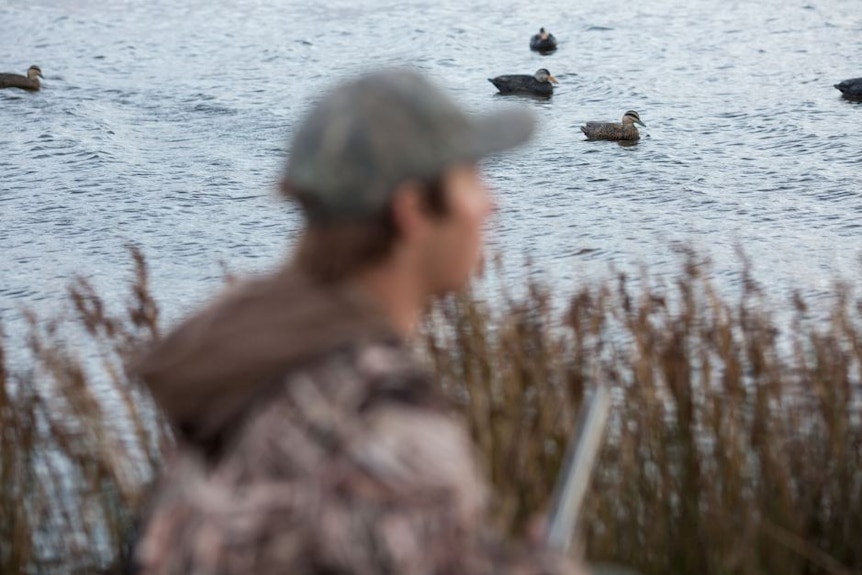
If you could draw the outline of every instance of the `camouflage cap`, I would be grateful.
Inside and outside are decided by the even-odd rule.
[[[514,147],[528,140],[534,129],[533,115],[524,110],[501,111],[476,119],[468,118],[452,99],[420,73],[410,69],[391,69],[367,74],[338,86],[313,107],[296,132],[290,147],[285,182],[293,191],[311,200],[318,216],[330,218],[359,217],[376,213],[386,206],[397,184],[412,179],[424,181],[439,175],[448,167],[465,162],[474,161],[493,153]]]

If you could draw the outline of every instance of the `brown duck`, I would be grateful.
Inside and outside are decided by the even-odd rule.
[[[603,122],[588,122],[580,128],[587,138],[593,140],[614,140],[618,141],[625,140],[630,141],[639,139],[639,133],[634,124],[638,124],[645,127],[647,126],[641,121],[638,112],[630,110],[623,115],[621,123]]]
[[[0,89],[7,88],[18,88],[31,91],[36,91],[40,89],[40,84],[39,77],[43,78],[41,70],[39,66],[33,65],[28,69],[26,76],[18,74],[8,73],[0,73]]]

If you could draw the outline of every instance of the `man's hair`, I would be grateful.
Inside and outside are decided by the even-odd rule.
[[[390,255],[399,237],[399,232],[394,220],[391,203],[387,204],[379,213],[361,218],[341,219],[324,214],[315,200],[313,194],[307,194],[284,185],[281,192],[298,203],[306,217],[306,225],[294,251],[294,265],[314,279],[323,283],[335,283],[343,281],[367,268],[384,260]],[[449,210],[442,178],[437,177],[424,184],[423,204],[432,217],[445,217]]]

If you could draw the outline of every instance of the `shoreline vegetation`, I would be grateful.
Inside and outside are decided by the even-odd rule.
[[[423,330],[419,349],[468,426],[478,446],[478,455],[496,491],[492,517],[503,532],[520,533],[535,514],[546,509],[580,403],[597,381],[611,386],[614,403],[603,449],[587,497],[581,529],[587,560],[625,564],[644,574],[841,574],[862,572],[862,550],[856,542],[862,530],[862,305],[847,287],[837,286],[826,315],[812,314],[801,296],[788,303],[791,319],[779,322],[771,303],[746,271],[740,296],[728,298],[717,292],[704,267],[691,254],[681,257],[680,274],[664,287],[619,276],[615,281],[584,285],[565,297],[540,280],[527,279],[517,295],[505,293],[491,301],[469,293],[436,304]],[[171,440],[169,429],[129,374],[134,352],[160,335],[159,305],[150,291],[145,257],[132,247],[134,274],[125,308],[112,310],[86,280],[79,279],[68,288],[70,316],[45,319],[29,313],[29,334],[20,341],[0,340],[0,573],[121,573],[138,508]],[[32,361],[24,369],[8,370],[3,346],[26,346]]]

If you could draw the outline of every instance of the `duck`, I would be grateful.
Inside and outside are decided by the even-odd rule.
[[[488,79],[499,91],[502,94],[519,94],[543,96],[552,96],[554,88],[552,83],[559,84],[558,80],[545,68],[540,68],[532,75],[504,75]]]
[[[40,77],[44,78],[40,67],[36,65],[32,65],[28,70],[26,76],[12,73],[0,73],[0,89],[9,88],[18,88],[30,91],[38,91],[40,88]]]
[[[842,92],[843,97],[849,100],[862,101],[862,77],[846,80],[834,85],[835,88]]]
[[[530,42],[530,49],[537,52],[546,53],[556,50],[557,46],[556,38],[543,27],[540,29],[539,33],[532,36]]]
[[[591,140],[606,140],[627,141],[638,140],[640,136],[638,131],[634,124],[638,124],[645,127],[647,126],[641,120],[637,111],[629,110],[623,115],[621,123],[605,122],[588,122],[579,129]]]

